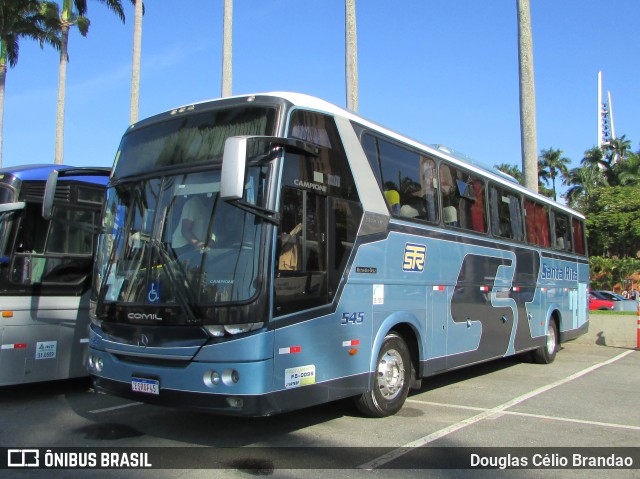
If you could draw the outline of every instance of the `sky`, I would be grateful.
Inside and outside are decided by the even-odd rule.
[[[359,85],[359,115],[426,144],[443,144],[490,166],[504,163],[521,166],[516,0],[356,0]],[[639,0],[531,0],[536,98],[538,150],[558,148],[578,167],[585,151],[597,144],[597,74],[602,70],[604,91],[611,93],[616,136],[626,135],[637,152],[640,140],[640,63]],[[344,44],[344,0],[234,0],[233,35],[233,94],[291,91],[314,95],[343,107],[346,103]],[[127,22],[123,23],[99,1],[89,1],[90,32],[85,39],[75,29],[70,36],[64,147],[64,163],[76,166],[111,166],[123,133],[128,128],[133,34],[133,7],[129,0],[123,0]],[[146,0],[143,28],[139,119],[177,107],[221,96],[223,0]],[[7,72],[3,140],[3,166],[53,162],[59,54],[54,50],[23,39],[17,66]]]

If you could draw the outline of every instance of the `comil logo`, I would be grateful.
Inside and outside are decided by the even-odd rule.
[[[19,467],[24,468],[35,467],[33,468],[39,467],[39,449],[8,449],[7,454],[7,467]]]

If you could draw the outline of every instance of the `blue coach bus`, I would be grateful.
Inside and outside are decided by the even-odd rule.
[[[267,415],[352,396],[362,413],[380,417],[398,412],[412,387],[419,387],[422,378],[468,365],[529,351],[541,364],[553,361],[559,344],[587,331],[588,264],[583,215],[532,193],[497,171],[487,169],[451,151],[421,144],[319,99],[291,92],[236,97],[191,105],[161,114],[131,126],[122,139],[109,185],[93,283],[89,366],[95,389],[150,403],[202,409],[230,415]]]
[[[88,170],[59,165],[27,165],[0,170],[0,386],[87,376],[86,363],[89,335],[89,303],[91,272],[107,177],[86,177]],[[52,187],[51,218],[43,217],[43,203],[48,178],[52,171],[60,171],[60,176],[70,176]]]

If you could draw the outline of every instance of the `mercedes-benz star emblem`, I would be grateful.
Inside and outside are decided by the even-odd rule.
[[[138,340],[138,346],[146,348],[147,347],[149,343],[149,339],[148,338],[145,334],[141,334]]]

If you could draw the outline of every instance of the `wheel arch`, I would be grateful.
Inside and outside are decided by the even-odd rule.
[[[376,362],[378,353],[386,336],[393,331],[401,337],[406,344],[410,354],[411,363],[412,387],[420,387],[419,380],[419,370],[420,358],[423,354],[422,340],[424,332],[423,328],[415,315],[409,312],[395,312],[387,317],[378,330],[374,339],[371,358],[370,371],[375,371],[377,366]]]

